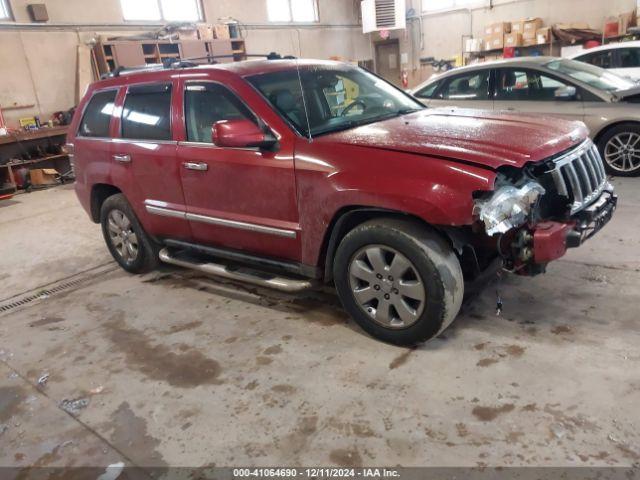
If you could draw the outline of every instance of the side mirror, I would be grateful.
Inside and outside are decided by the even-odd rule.
[[[554,96],[556,100],[571,100],[575,99],[577,95],[577,91],[575,87],[571,86],[566,86],[555,89]]]
[[[212,125],[212,142],[217,146],[231,148],[269,148],[276,144],[277,140],[272,134],[264,132],[261,128],[251,121],[246,119],[240,119],[236,120],[221,120]]]

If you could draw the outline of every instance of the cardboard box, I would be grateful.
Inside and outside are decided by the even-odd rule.
[[[551,35],[551,31],[550,27],[544,27],[539,29],[538,29],[536,33],[536,43],[540,45],[541,44],[546,44],[550,43]]]
[[[614,37],[619,35],[619,30],[620,26],[619,23],[619,19],[615,17],[610,17],[605,20],[604,29],[603,28],[604,33],[604,37]]]
[[[590,29],[590,27],[588,23],[584,22],[574,22],[570,23],[570,28],[575,29]]]
[[[511,23],[509,22],[500,22],[492,25],[493,29],[491,35],[503,35],[511,32]]]
[[[538,29],[542,28],[543,24],[542,19],[538,18],[532,18],[534,19],[529,19],[524,22],[523,31],[523,39],[536,39],[536,33]]]
[[[533,46],[538,44],[537,42],[537,38],[533,37],[535,38],[523,38],[523,46]]]
[[[484,37],[488,37],[492,35],[493,33],[493,24],[489,24],[491,25],[487,25],[484,29],[483,34]]]
[[[511,22],[511,33],[519,33],[523,34],[524,32],[524,25],[525,21],[523,20],[518,20],[520,21]]]
[[[218,39],[228,39],[230,38],[229,29],[228,25],[224,24],[217,24],[213,26],[215,38]]]
[[[627,34],[628,28],[636,26],[636,10],[631,12],[623,13],[618,16],[619,28],[619,35]]]
[[[500,49],[504,48],[504,35],[493,35],[485,38],[485,51],[488,50]]]
[[[505,48],[510,47],[517,47],[522,46],[523,42],[522,34],[520,33],[511,33],[509,34],[505,34],[504,37],[504,46]]]
[[[48,185],[57,184],[56,176],[60,175],[59,174],[56,169],[44,168],[42,169],[33,169],[29,171],[30,180],[33,185]]]
[[[479,52],[483,51],[484,43],[483,39],[477,38],[468,38],[470,39],[466,39],[465,46],[465,51],[468,52]]]
[[[199,23],[197,26],[198,36],[200,40],[211,40],[215,39],[213,26],[211,24]]]

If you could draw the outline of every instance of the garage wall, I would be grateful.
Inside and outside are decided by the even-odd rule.
[[[411,85],[431,75],[431,71],[418,68],[420,57],[432,56],[438,59],[448,59],[462,52],[463,35],[482,36],[485,25],[501,21],[509,21],[532,17],[541,17],[546,25],[570,22],[586,22],[593,28],[601,30],[605,17],[633,10],[636,5],[636,0],[493,0],[493,8],[466,9],[434,14],[422,14],[417,22],[409,22],[410,27],[408,32],[399,32],[394,35],[401,40],[401,51],[411,53],[412,49],[410,38],[412,32],[419,37],[419,22],[422,24],[423,49],[414,47],[411,55],[410,74]],[[421,0],[407,0],[408,8],[414,8],[417,13],[421,13]]]
[[[438,58],[448,58],[461,52],[462,35],[473,35],[481,38],[485,25],[501,21],[508,21],[517,20],[528,17],[539,17],[543,19],[545,25],[551,25],[555,23],[578,22],[586,22],[593,28],[601,31],[605,17],[634,10],[636,0],[597,0],[593,1],[573,0],[499,0],[494,2],[494,7],[467,11],[462,11],[424,16],[422,21],[425,47],[424,52],[425,56],[434,56]],[[442,29],[442,25],[447,25],[446,29]]]
[[[31,23],[25,6],[34,0],[9,0],[16,22],[0,23],[0,103],[3,109],[5,118],[11,126],[16,126],[20,117],[38,115],[45,121],[54,111],[68,109],[76,103],[77,48],[98,35],[119,35],[157,29],[158,25],[144,25],[125,23],[122,18],[119,0],[38,0],[47,5],[50,21],[44,25]],[[202,0],[206,22],[214,23],[223,18],[233,17],[246,25],[245,35],[248,52],[265,53],[275,51],[284,54],[324,59],[335,56],[347,60],[357,60],[371,58],[369,39],[360,32],[358,3],[354,0],[319,0],[320,23],[309,26],[304,25],[284,26],[267,23],[266,0]]]

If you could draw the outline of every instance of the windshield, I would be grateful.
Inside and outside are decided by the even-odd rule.
[[[587,84],[595,88],[609,92],[629,89],[637,86],[635,83],[609,71],[586,63],[565,59],[560,60],[555,60],[546,64],[546,68],[562,73]]]
[[[300,78],[296,69],[253,76],[246,79],[258,89],[277,111],[303,135],[313,136],[354,127],[401,115],[425,108],[421,104],[387,82],[361,69],[347,65],[300,65]],[[300,80],[304,90],[304,102],[301,91]],[[310,131],[307,126],[307,116]]]

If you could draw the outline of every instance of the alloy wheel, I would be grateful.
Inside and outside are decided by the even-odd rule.
[[[622,132],[612,137],[607,143],[604,149],[604,158],[608,165],[613,169],[620,172],[630,172],[640,168],[640,135],[632,132]]]
[[[414,265],[403,255],[391,247],[380,245],[369,245],[358,250],[352,258],[349,267],[349,280],[352,293],[357,303],[362,310],[377,323],[387,328],[399,329],[409,327],[418,321],[424,309],[426,301],[426,290],[423,282]]]
[[[138,239],[132,228],[132,224],[129,218],[121,211],[117,209],[113,209],[109,213],[107,218],[109,238],[113,246],[123,260],[128,263],[134,262],[138,256],[139,248]]]

